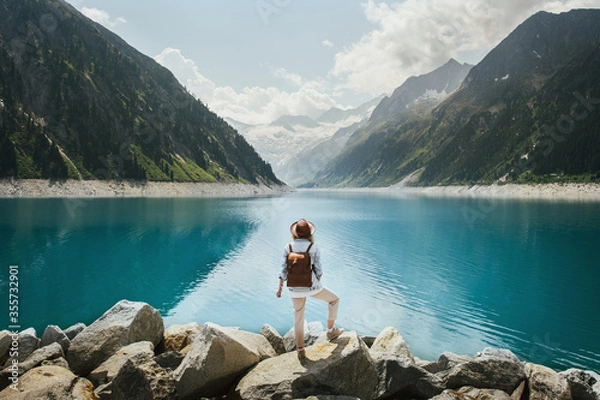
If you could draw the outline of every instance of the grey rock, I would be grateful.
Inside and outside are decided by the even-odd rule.
[[[0,333],[0,365],[4,365],[9,358],[8,353],[12,343],[13,339],[13,335],[10,331],[6,330],[2,330]]]
[[[69,340],[73,340],[77,334],[81,333],[86,327],[86,325],[82,323],[77,323],[66,329],[64,331]]]
[[[200,332],[201,328],[197,323],[193,322],[194,323],[182,324],[175,324],[169,327],[165,331],[163,340],[157,349],[158,353],[169,351],[175,351],[179,352],[186,347],[190,345],[194,336]]]
[[[42,336],[40,346],[43,347],[55,342],[61,345],[62,348],[65,353],[67,352],[70,344],[70,340],[66,334],[58,326],[54,325],[50,325],[46,327],[46,328]]]
[[[183,360],[185,356],[183,353],[174,351],[169,351],[154,357],[154,359],[162,368],[167,369],[173,370],[177,369]]]
[[[580,400],[600,400],[600,376],[598,373],[591,371],[585,371],[578,369],[571,369],[558,373],[566,379],[570,387],[573,399]]]
[[[525,363],[525,371],[527,378],[529,393],[529,400],[571,400],[572,398],[569,384],[565,377],[547,367],[530,363]]]
[[[18,358],[19,362],[22,362],[34,352],[39,346],[40,340],[37,336],[35,328],[29,328],[24,330],[19,333],[19,339]],[[11,360],[6,361],[10,362]]]
[[[58,358],[64,356],[61,346],[57,343],[50,344],[51,345],[37,349],[24,361],[4,368],[0,373],[0,390],[8,386],[12,383],[9,377],[14,376],[15,371],[20,377],[26,372],[36,367],[41,365],[44,361]]]
[[[437,376],[416,365],[411,359],[393,354],[385,354],[378,357],[375,362],[379,380],[376,392],[376,398],[383,398],[396,397],[405,398],[430,398],[441,393],[445,388],[443,380]]]
[[[445,352],[441,354],[436,362],[428,363],[422,365],[424,369],[432,373],[437,373],[448,370],[456,366],[456,365],[468,362],[472,360],[472,358],[467,356],[462,355],[458,355],[450,352]]]
[[[305,347],[316,343],[319,338],[325,334],[325,330],[322,323],[318,321],[308,323],[307,324],[305,320],[304,329],[305,343]],[[296,348],[294,330],[292,327],[283,337],[286,352],[290,352],[295,350]]]
[[[492,389],[481,389],[470,387],[464,387],[457,390],[448,389],[436,396],[431,398],[430,400],[512,400],[510,396],[502,390]]]
[[[176,400],[176,390],[172,375],[160,367],[149,355],[139,354],[136,356],[128,359],[111,382],[96,389],[96,393],[100,400]]]
[[[405,341],[396,328],[391,327],[387,327],[378,335],[370,349],[371,354],[374,359],[387,355],[397,355],[397,356],[410,359],[414,364],[414,358],[409,350]]]
[[[471,386],[477,388],[502,390],[507,393],[512,393],[517,387],[526,377],[523,365],[513,353],[507,350],[499,349],[486,348],[482,353],[477,355],[474,359],[468,362],[459,364],[453,367],[448,374],[446,386],[450,389],[458,389],[464,386]]]
[[[355,332],[347,332],[331,343],[322,338],[315,344],[306,348],[307,359],[300,361],[294,352],[286,353],[277,357],[268,359],[261,362],[244,376],[235,388],[235,396],[239,397],[244,400],[258,400],[274,398],[284,399],[303,398],[313,395],[323,399],[322,395],[329,395],[357,397],[363,400],[372,399],[378,381],[377,374],[372,358],[367,347]]]
[[[63,357],[59,357],[59,358],[47,360],[44,360],[41,365],[45,366],[46,365],[58,366],[69,370],[69,366],[67,360]]]
[[[264,336],[270,343],[277,354],[282,354],[286,352],[285,346],[283,338],[275,328],[268,324],[264,324],[260,330],[260,334]]]
[[[208,322],[202,328],[201,332],[194,337],[190,350],[178,368],[173,372],[178,394],[183,400],[196,398],[200,396],[211,397],[225,394],[240,375],[264,359],[277,355],[265,337],[261,335],[243,331],[239,329],[222,327]]]
[[[148,341],[141,342],[137,342],[123,347],[117,351],[110,357],[91,372],[87,378],[97,387],[101,385],[106,384],[113,380],[125,363],[130,359],[138,357],[152,358],[154,355],[154,345]]]
[[[10,386],[0,392],[0,400],[64,400],[96,400],[93,390],[92,384],[84,378],[79,378],[67,369],[61,367],[48,365],[34,368],[25,373],[19,380],[19,386],[20,390],[16,392]]]
[[[162,339],[164,328],[163,321],[158,311],[145,303],[122,300],[80,333],[72,340],[66,357],[73,372],[81,376],[85,376],[107,359],[119,349],[132,343],[143,341],[149,341],[156,346]]]

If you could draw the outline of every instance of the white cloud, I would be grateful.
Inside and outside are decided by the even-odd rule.
[[[322,43],[325,47],[329,47],[330,48],[334,46],[333,42],[332,42],[329,40],[324,40]]]
[[[118,17],[112,20],[109,13],[101,9],[95,8],[82,7],[81,11],[85,16],[98,23],[108,28],[113,28],[118,25],[126,23],[128,21],[122,17]]]
[[[185,57],[179,49],[167,48],[156,56],[155,60],[172,71],[179,81],[190,91],[220,116],[232,118],[241,122],[254,125],[270,123],[282,115],[305,115],[316,117],[332,107],[336,106],[336,102],[327,94],[323,83],[318,81],[304,79],[300,76],[281,68],[271,68],[272,74],[276,77],[284,79],[297,86],[297,90],[292,92],[284,91],[274,87],[247,87],[240,91],[235,90],[229,86],[219,86],[201,74],[197,65],[191,60]]]
[[[401,3],[392,3],[369,0],[364,5],[366,18],[377,27],[366,34],[357,42],[336,54],[330,75],[340,80],[339,89],[349,89],[374,96],[392,91],[410,76],[428,72],[440,66],[452,58],[460,59],[460,54],[476,54],[483,56],[493,48],[519,24],[536,11],[543,10],[554,12],[566,11],[573,8],[599,7],[599,0],[507,0],[500,2],[492,0],[407,0]]]

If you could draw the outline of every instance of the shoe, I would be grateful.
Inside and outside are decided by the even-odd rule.
[[[333,329],[327,331],[326,335],[328,340],[331,341],[335,340],[336,339],[343,334],[344,330],[336,327],[331,328]]]
[[[305,349],[303,348],[299,349],[297,349],[297,355],[299,360],[303,360],[307,358]]]

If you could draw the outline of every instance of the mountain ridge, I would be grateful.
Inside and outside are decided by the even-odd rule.
[[[478,64],[472,68],[459,89],[434,108],[415,115],[397,114],[380,122],[369,132],[358,132],[341,155],[320,171],[313,185],[322,186],[382,186],[393,185],[416,171],[421,171],[415,184],[422,185],[486,184],[501,182],[547,182],[555,178],[571,180],[583,179],[595,181],[600,177],[600,160],[594,153],[585,149],[600,148],[600,137],[596,133],[600,122],[595,114],[589,112],[582,121],[575,121],[571,105],[591,103],[598,95],[599,70],[598,47],[600,40],[600,10],[575,10],[563,14],[538,13],[524,21]],[[562,118],[571,124],[569,135],[552,135]],[[553,148],[550,152],[542,150],[542,145]],[[545,127],[550,127],[550,135]]]
[[[0,175],[6,177],[68,179],[137,179],[203,182],[232,182],[281,184],[270,168],[240,134],[187,91],[168,70],[130,46],[118,36],[84,16],[64,0],[0,0],[0,98],[3,104],[0,116]]]

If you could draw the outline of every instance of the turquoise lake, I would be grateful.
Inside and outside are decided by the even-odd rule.
[[[8,281],[10,265],[19,265],[19,324],[24,328],[34,326],[40,336],[48,323],[66,327],[78,322],[91,323],[121,298],[147,302],[162,312],[166,325],[195,321],[202,324],[208,321],[258,332],[265,322],[284,334],[293,326],[291,302],[286,293],[279,300],[275,296],[282,252],[290,238],[289,225],[303,216],[316,225],[315,238],[321,252],[324,271],[323,283],[341,297],[338,325],[363,335],[375,335],[388,325],[398,328],[415,356],[433,361],[444,351],[472,355],[488,346],[508,348],[520,358],[562,370],[571,367],[600,371],[600,203],[537,201],[411,198],[364,192],[300,191],[283,197],[234,199],[0,199],[0,330],[8,327]],[[323,302],[308,300],[307,320],[325,323],[326,307]]]

